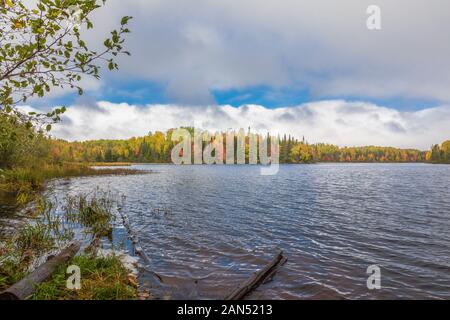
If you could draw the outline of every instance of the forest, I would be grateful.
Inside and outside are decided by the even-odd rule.
[[[144,136],[120,140],[66,141],[51,136],[54,125],[61,125],[62,115],[68,110],[61,106],[45,111],[27,112],[25,106],[42,105],[55,105],[45,97],[72,97],[89,89],[88,80],[99,83],[103,74],[119,70],[118,62],[131,55],[126,40],[131,32],[129,24],[131,16],[107,16],[112,20],[118,18],[111,30],[94,26],[93,13],[104,8],[106,0],[38,0],[34,1],[0,0],[0,228],[0,298],[66,300],[150,299],[155,297],[151,292],[140,290],[137,274],[122,260],[124,248],[140,258],[152,273],[146,251],[140,246],[127,218],[119,209],[118,199],[126,200],[111,191],[97,188],[73,195],[56,193],[48,182],[52,179],[104,175],[139,175],[139,179],[155,172],[109,166],[136,163],[171,163],[172,151],[178,142],[172,139],[175,130],[151,132]],[[377,146],[345,147],[324,143],[310,143],[304,138],[283,135],[279,137],[280,164],[311,164],[323,162],[368,163],[406,163],[411,162],[450,163],[450,141],[431,146],[430,151]],[[74,266],[82,270],[82,285],[75,292],[66,281],[69,268]],[[114,247],[113,236],[120,217],[131,244]],[[241,145],[249,163],[254,140],[246,137]],[[203,141],[203,150],[209,151],[206,147],[212,138]],[[223,146],[226,150],[226,133],[222,133]],[[195,128],[183,128],[193,135]],[[150,56],[144,63],[155,63]],[[267,136],[268,145],[275,138]],[[275,269],[267,269],[271,277]],[[203,131],[206,137],[211,137],[211,133]],[[95,30],[95,37],[87,36]],[[102,249],[111,251],[107,256]],[[144,210],[154,204],[149,202]],[[108,168],[98,168],[106,164]]]
[[[427,162],[438,163],[450,163],[450,140],[446,140],[442,145],[433,145],[431,149],[431,151],[427,152],[426,156],[426,160]]]
[[[172,163],[171,158],[172,149],[179,141],[172,141],[173,129],[163,132],[150,132],[145,136],[132,138],[124,140],[98,140],[78,142],[71,142],[54,138],[44,129],[34,126],[30,126],[28,122],[15,115],[0,113],[0,196],[5,193],[15,196],[19,203],[25,203],[38,192],[49,179],[55,178],[93,175],[110,174],[113,169],[107,168],[101,170],[93,169],[92,165],[104,164],[108,166],[133,163]],[[308,143],[304,138],[300,139],[284,134],[279,140],[280,164],[308,164],[324,162],[365,163],[404,163],[413,162],[442,163],[450,163],[450,141],[446,141],[440,145],[431,146],[429,151],[374,146],[352,147],[342,147],[325,143]],[[245,142],[246,163],[249,163],[249,139],[247,135]],[[133,173],[133,170],[114,169],[115,173],[124,174]],[[223,132],[224,149],[226,149],[226,134]],[[193,135],[195,128],[185,128]],[[203,149],[207,145],[204,140]]]
[[[171,140],[172,129],[165,132],[154,132],[142,137],[134,137],[127,140],[98,140],[79,142],[69,142],[62,140],[50,140],[51,158],[56,162],[76,162],[87,163],[104,162],[109,163],[120,162],[143,163],[171,163],[171,151],[175,143]],[[445,141],[442,146],[436,145],[429,151],[423,151],[412,149],[402,149],[390,147],[369,146],[357,147],[342,147],[325,143],[310,144],[304,138],[300,140],[291,136],[284,135],[280,140],[280,163],[294,164],[299,163],[334,162],[447,162],[450,158],[450,141]],[[246,150],[248,155],[248,138],[246,144]]]

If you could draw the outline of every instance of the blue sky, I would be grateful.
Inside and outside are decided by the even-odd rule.
[[[368,30],[366,23],[369,16],[366,11],[372,0],[341,0],[339,7],[334,0],[266,0],[263,5],[259,0],[178,1],[174,0],[127,0],[127,7],[118,1],[110,1],[93,16],[95,28],[84,34],[94,48],[118,23],[123,15],[133,16],[125,47],[133,54],[119,59],[120,71],[113,73],[103,73],[101,82],[84,87],[89,99],[137,104],[174,103],[186,105],[230,104],[236,106],[243,104],[258,104],[270,108],[297,105],[307,102],[331,99],[356,100],[370,102],[400,110],[418,110],[450,102],[450,44],[448,39],[450,3],[437,0],[378,0],[376,4],[380,7],[381,30]],[[74,94],[60,96],[47,100],[46,104],[70,104],[77,100]]]
[[[213,98],[212,104],[221,105],[230,105],[236,107],[248,104],[261,105],[271,109],[283,107],[295,106],[310,102],[324,100],[344,99],[350,101],[363,101],[403,111],[411,111],[425,109],[434,106],[439,105],[440,101],[434,99],[397,97],[393,96],[388,98],[377,98],[365,96],[349,95],[323,95],[311,94],[307,89],[293,88],[288,87],[284,88],[274,88],[264,85],[246,88],[222,90],[211,90],[211,94]],[[55,97],[51,97],[47,99],[34,101],[33,106],[38,107],[46,107],[49,105],[60,105],[69,106],[76,103],[81,100],[88,100],[107,101],[115,103],[126,103],[138,105],[180,103],[167,96],[165,84],[157,83],[140,79],[141,80],[130,80],[126,82],[118,81],[109,81],[100,89],[93,91],[89,91],[81,97],[75,92],[67,92],[66,94]]]
[[[100,81],[85,80],[82,84],[86,95],[81,98],[69,91],[59,91],[42,100],[33,100],[29,102],[32,107],[45,108],[62,105],[72,108],[91,106],[96,111],[98,102],[105,101],[129,111],[130,115],[120,112],[127,122],[131,121],[135,107],[158,118],[150,109],[155,105],[167,105],[168,111],[167,122],[155,118],[136,132],[123,130],[123,134],[134,135],[149,131],[163,123],[172,126],[192,118],[198,108],[212,112],[210,122],[220,121],[212,115],[221,114],[231,116],[238,111],[222,110],[221,106],[230,105],[236,108],[248,104],[262,106],[253,110],[255,118],[264,113],[271,115],[263,125],[277,127],[277,112],[265,112],[279,108],[290,108],[298,122],[310,126],[297,116],[303,114],[297,107],[312,103],[318,117],[309,118],[323,127],[308,130],[315,132],[311,140],[328,139],[324,142],[345,143],[345,137],[333,139],[346,133],[349,143],[381,143],[375,135],[381,130],[386,144],[424,147],[450,136],[450,129],[441,126],[450,107],[450,43],[448,39],[450,2],[437,0],[356,0],[341,0],[338,6],[335,0],[243,0],[128,0],[125,7],[121,1],[109,1],[93,17],[95,28],[85,34],[88,43],[96,47],[115,28],[123,15],[133,16],[130,26],[132,32],[128,37],[125,45],[132,55],[119,58],[120,71],[114,73],[104,72]],[[369,30],[366,25],[368,5],[377,4],[381,10],[381,30]],[[87,138],[80,127],[66,127],[63,138]],[[356,119],[346,122],[348,108],[366,122],[363,128]],[[352,107],[336,107],[334,103],[320,103],[320,101],[343,101]],[[331,119],[320,108],[335,110],[335,117]],[[107,108],[103,113],[105,119],[98,122],[98,126],[109,121]],[[171,111],[176,109],[178,121],[172,121]],[[67,122],[73,124],[78,122],[66,116]],[[285,130],[301,132],[292,126]],[[406,134],[417,135],[411,141]],[[358,132],[356,128],[373,133]],[[353,139],[356,134],[364,139]],[[240,126],[246,124],[235,119]],[[420,123],[425,118],[429,123]],[[376,105],[376,111],[369,106]],[[123,128],[114,128],[118,132]]]

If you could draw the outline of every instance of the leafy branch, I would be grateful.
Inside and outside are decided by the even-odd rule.
[[[38,0],[34,6],[26,5],[21,0],[0,0],[0,113],[13,114],[23,121],[33,124],[45,124],[47,130],[51,130],[51,123],[59,121],[66,108],[59,108],[46,114],[39,114],[35,113],[23,114],[16,108],[18,104],[25,103],[30,97],[43,97],[56,88],[69,88],[77,90],[80,95],[84,93],[80,83],[84,76],[100,78],[101,63],[106,63],[109,70],[119,69],[116,59],[119,54],[131,55],[128,51],[124,50],[125,35],[130,32],[127,26],[131,17],[125,15],[121,20],[119,29],[111,31],[110,36],[103,41],[103,49],[98,51],[89,48],[81,33],[85,31],[95,27],[90,17],[92,13],[104,5],[106,1],[88,0]]]

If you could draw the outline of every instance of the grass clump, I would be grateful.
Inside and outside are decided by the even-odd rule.
[[[84,194],[73,197],[68,197],[66,201],[65,214],[67,221],[80,224],[84,228],[86,233],[90,234],[94,237],[111,237],[112,229],[112,225],[116,217],[113,212],[113,208],[116,203],[110,192],[103,192],[97,189],[93,195],[91,196]]]
[[[28,273],[30,269],[39,258],[57,249],[65,246],[73,239],[75,228],[82,227],[84,232],[92,238],[111,237],[112,231],[112,224],[115,218],[113,211],[114,200],[110,192],[102,192],[97,189],[93,195],[82,195],[68,198],[61,214],[56,214],[56,207],[60,208],[57,204],[44,197],[37,199],[29,214],[34,220],[20,228],[12,237],[0,244],[0,290],[5,289],[19,280]]]
[[[0,291],[4,290],[24,277],[48,254],[53,253],[54,249],[65,247],[74,237],[75,229],[79,228],[93,239],[99,239],[103,237],[112,237],[112,228],[115,216],[113,209],[116,204],[116,200],[111,193],[96,189],[93,193],[67,198],[63,204],[58,204],[43,198],[39,198],[32,207],[30,215],[34,220],[19,229],[17,233],[6,241],[0,244]],[[135,299],[137,295],[135,278],[129,276],[119,257],[112,255],[105,257],[95,257],[93,250],[80,256],[75,257],[68,263],[59,267],[50,280],[38,286],[35,294],[29,298],[39,300],[45,299],[56,300],[78,299],[83,300],[117,300]],[[66,289],[66,270],[69,265],[77,265],[81,270],[82,289],[77,291]]]
[[[84,164],[70,163],[65,163],[61,164],[52,164],[40,165],[37,167],[18,167],[6,170],[0,170],[0,192],[8,194],[15,197],[19,205],[23,205],[36,198],[37,194],[42,190],[46,181],[57,178],[64,178],[109,175],[126,175],[143,173],[142,171],[129,169],[113,168],[108,168],[96,169]]]
[[[73,231],[68,228],[61,217],[52,214],[53,204],[45,198],[39,198],[36,204],[32,211],[31,216],[36,217],[32,222],[20,228],[11,238],[0,244],[0,291],[2,291],[22,278],[28,273],[30,268],[37,259],[49,252],[66,244],[73,239]]]
[[[128,272],[122,264],[119,258],[115,256],[103,257],[95,257],[91,255],[82,255],[73,258],[70,262],[59,267],[50,280],[38,286],[36,292],[31,298],[34,300],[127,300],[136,299],[137,295],[137,288],[129,278]],[[67,280],[66,270],[69,265],[75,265],[81,268],[81,290],[69,290],[66,286],[66,278]]]
[[[8,287],[22,279],[27,273],[25,268],[21,267],[22,266],[16,256],[10,254],[4,246],[0,248],[0,261],[1,259],[0,266],[0,292],[8,288]]]

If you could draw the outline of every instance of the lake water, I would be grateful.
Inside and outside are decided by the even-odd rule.
[[[126,197],[123,208],[151,261],[150,268],[163,278],[164,288],[155,289],[155,296],[194,299],[220,299],[271,259],[279,248],[283,250],[288,260],[271,281],[258,288],[249,298],[256,299],[332,299],[344,297],[353,299],[426,298],[450,298],[450,166],[418,164],[320,164],[316,165],[282,165],[276,176],[261,176],[257,166],[201,166],[137,165],[132,168],[154,172],[144,175],[80,178],[53,183],[56,195],[72,194],[89,191],[98,186],[103,189],[109,188]],[[367,289],[367,268],[371,265],[379,265],[381,272],[381,290]],[[152,275],[144,272],[140,280],[144,283]],[[123,234],[119,227],[115,233]]]

